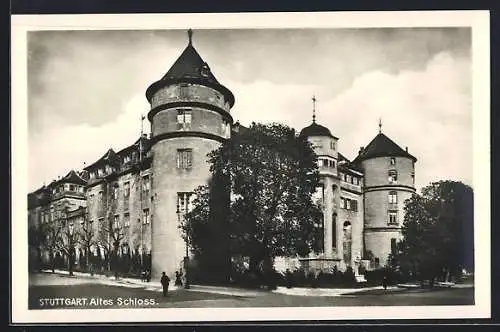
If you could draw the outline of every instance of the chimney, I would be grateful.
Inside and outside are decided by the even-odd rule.
[[[358,155],[361,155],[363,153],[364,149],[364,148],[365,147],[361,146],[358,152]]]
[[[406,145],[405,149],[408,154],[408,147]]]
[[[238,132],[239,132],[239,128],[240,124],[239,121],[236,121],[236,123],[234,123],[233,127],[233,131]]]

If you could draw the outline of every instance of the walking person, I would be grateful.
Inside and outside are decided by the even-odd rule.
[[[388,277],[384,276],[382,281],[382,285],[385,291],[387,288],[387,278]]]
[[[182,271],[176,271],[175,274],[176,275],[175,282],[175,286],[180,287],[182,287],[183,284],[182,279],[183,274]]]
[[[170,279],[169,278],[166,274],[165,272],[162,272],[161,282],[163,289],[163,296],[165,297],[167,296]]]

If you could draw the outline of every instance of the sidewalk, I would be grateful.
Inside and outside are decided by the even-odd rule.
[[[370,290],[384,289],[382,286],[377,286],[375,287],[353,288],[310,288],[296,287],[292,288],[280,287],[273,291],[273,293],[288,295],[301,296],[328,297],[334,297],[346,295],[350,295],[355,293]],[[390,288],[398,288],[396,287],[387,287]]]

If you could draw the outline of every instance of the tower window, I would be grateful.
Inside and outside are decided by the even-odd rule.
[[[391,157],[390,160],[390,165],[395,165],[396,163],[396,158],[395,157]]]
[[[388,197],[390,205],[391,204],[396,204],[397,202],[397,192],[395,191],[390,191]]]
[[[330,146],[331,150],[335,150],[335,142],[333,140],[330,142]]]
[[[388,215],[389,217],[389,222],[387,222],[391,225],[396,225],[397,223],[397,213],[393,211],[390,211]]]
[[[191,124],[192,114],[191,110],[178,110],[177,113],[177,130],[190,130],[191,128]]]
[[[389,183],[396,183],[397,181],[397,171],[393,170],[390,170],[389,173],[389,179],[388,177]]]
[[[188,192],[178,192],[177,195],[177,199],[176,212],[180,215],[184,215],[189,212],[191,211],[192,203],[194,196],[192,193]]]
[[[188,169],[192,167],[192,149],[178,149],[177,152],[177,168],[180,169]]]

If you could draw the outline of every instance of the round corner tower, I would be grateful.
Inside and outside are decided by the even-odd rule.
[[[401,239],[401,229],[404,219],[404,202],[415,193],[415,163],[417,159],[409,153],[407,148],[404,150],[380,131],[378,135],[370,142],[366,148],[361,148],[356,160],[364,172],[364,232],[365,252],[371,251],[374,257],[376,267],[386,266],[389,254],[395,249],[396,242]]]
[[[316,195],[321,196],[314,199],[319,199],[323,214],[323,252],[321,255],[322,259],[332,260],[338,256],[339,241],[338,232],[337,213],[339,185],[337,169],[338,165],[338,138],[333,135],[328,128],[321,125],[316,122],[315,108],[316,98],[313,96],[313,119],[312,124],[302,129],[299,135],[305,138],[311,145],[318,159],[318,166],[320,178],[320,182]],[[329,268],[332,266],[321,266]]]
[[[151,126],[151,136],[153,160],[152,165],[152,190],[153,194],[152,209],[152,275],[157,278],[164,271],[170,276],[183,267],[183,260],[187,253],[187,245],[183,239],[179,227],[183,220],[185,213],[190,209],[194,191],[198,186],[206,185],[210,177],[210,168],[207,155],[212,151],[218,148],[223,141],[230,138],[233,120],[229,112],[234,103],[234,97],[230,90],[219,83],[192,44],[192,31],[188,30],[189,42],[185,49],[164,77],[150,85],[145,94],[151,106],[148,116]]]

